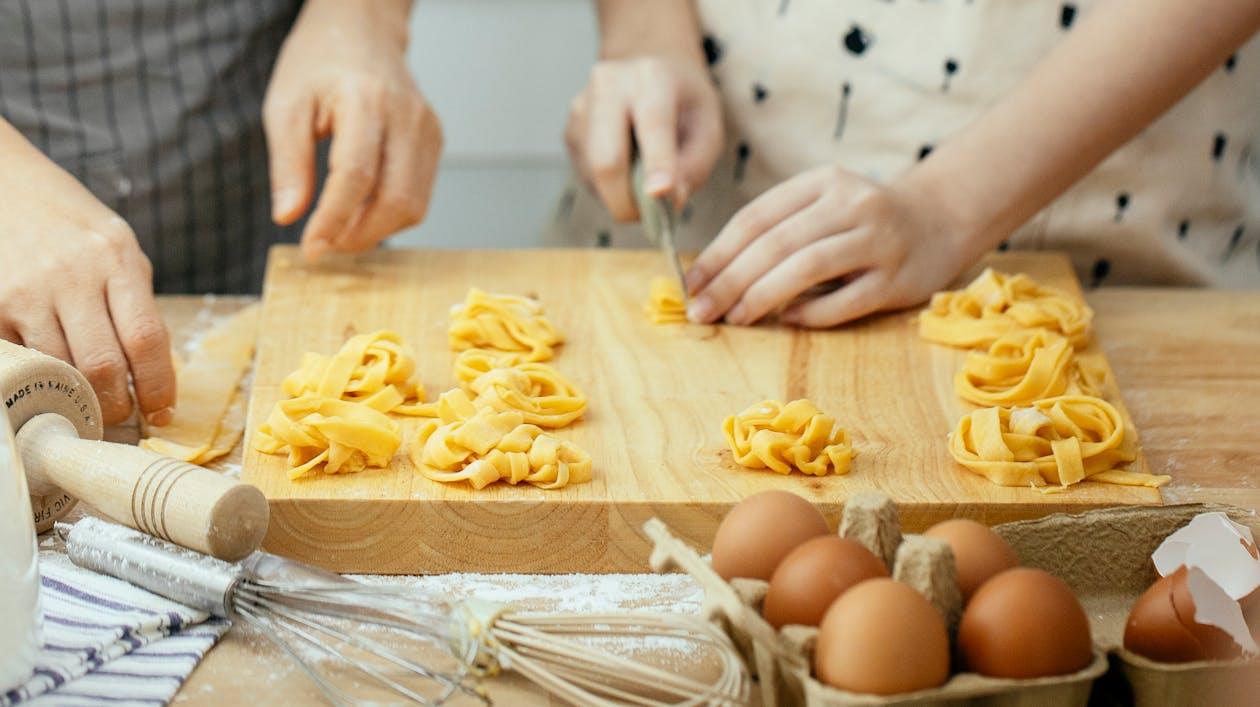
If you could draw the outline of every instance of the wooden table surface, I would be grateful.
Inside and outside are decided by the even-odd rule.
[[[1119,288],[1094,291],[1088,298],[1097,311],[1096,333],[1107,353],[1136,424],[1152,473],[1170,473],[1173,482],[1163,490],[1166,502],[1219,502],[1260,510],[1260,417],[1256,413],[1260,392],[1260,291],[1243,292]],[[300,704],[318,700],[318,693],[296,668],[261,636],[234,629],[202,662],[174,701],[180,704]],[[694,610],[698,592],[685,578],[609,575],[601,577],[578,575],[551,577],[462,575],[417,579],[416,583],[454,594],[495,592],[515,598],[530,608],[562,607],[576,597],[615,596],[627,607]],[[249,301],[239,298],[174,297],[160,302],[179,344],[209,325],[217,314],[228,313]],[[546,697],[510,677],[493,680],[490,689],[499,704],[551,704]]]

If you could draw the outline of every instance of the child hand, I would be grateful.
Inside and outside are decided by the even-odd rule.
[[[830,165],[805,172],[774,187],[741,209],[702,253],[687,274],[687,288],[693,295],[688,317],[704,324],[724,317],[729,324],[750,324],[784,307],[780,320],[805,327],[830,327],[879,311],[915,305],[954,279],[983,250],[962,236],[965,230],[952,224],[944,208],[938,208],[940,190],[905,181],[883,185]],[[837,290],[805,301],[793,302],[811,287],[834,281],[843,283]]]
[[[630,180],[634,143],[643,159],[645,192],[656,197],[670,193],[679,204],[705,182],[724,145],[720,99],[701,61],[687,58],[662,58],[653,56],[601,61],[593,67],[588,84],[572,102],[564,138],[576,170],[618,221],[635,221],[638,217]]]

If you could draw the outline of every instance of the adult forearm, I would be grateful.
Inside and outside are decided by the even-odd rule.
[[[902,178],[916,193],[933,195],[971,247],[981,250],[992,247],[1171,107],[1224,62],[1231,53],[1260,27],[1260,4],[1250,0],[1202,0],[1191,4],[1180,0],[1112,0],[1096,7],[1009,95]]]
[[[699,25],[694,6],[690,0],[601,0],[597,3],[600,37],[600,59],[614,59],[651,54],[661,54],[703,61]]]
[[[343,0],[307,0],[304,4],[295,29],[307,25],[318,25],[334,32],[352,22],[357,26],[370,27],[381,40],[396,44],[399,49],[405,49],[409,38],[410,14],[416,0],[371,0],[364,2],[347,2]]]

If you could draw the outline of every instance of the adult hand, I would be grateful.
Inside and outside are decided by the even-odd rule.
[[[280,54],[264,101],[263,118],[269,149],[274,221],[283,226],[294,222],[307,212],[314,197],[317,142],[332,135],[328,177],[301,239],[303,251],[312,260],[329,251],[358,252],[371,249],[388,236],[425,219],[443,142],[441,123],[417,87],[404,61],[410,0],[383,0],[367,3],[338,0],[312,0],[306,3]]]
[[[0,258],[0,338],[23,345],[73,364],[88,378],[100,402],[105,425],[121,422],[131,414],[133,405],[128,379],[130,375],[139,409],[151,424],[167,424],[175,401],[175,381],[168,336],[153,295],[151,267],[127,224],[67,173],[42,155],[4,121],[0,121],[0,249],[6,254]]]
[[[831,327],[877,311],[902,308],[919,303],[952,280],[981,253],[937,204],[939,200],[936,190],[904,181],[885,186],[833,166],[807,171],[772,188],[739,211],[697,259],[687,274],[687,290],[693,294],[689,315],[696,322],[711,322],[724,317],[731,324],[750,324],[782,308],[781,321],[808,327]],[[840,285],[836,290],[810,299],[806,290],[826,282]]]
[[[564,138],[576,170],[604,203],[613,217],[621,222],[638,219],[630,172],[636,145],[644,166],[644,191],[653,196],[672,195],[678,205],[705,182],[724,145],[720,99],[702,62],[699,58],[651,56],[600,61],[591,70],[588,84],[572,102]]]

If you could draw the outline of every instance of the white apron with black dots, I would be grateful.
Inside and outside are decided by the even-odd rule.
[[[800,0],[699,0],[705,52],[723,97],[729,146],[711,178],[687,208],[680,238],[687,249],[702,249],[736,209],[775,184],[812,167],[833,163],[882,182],[896,177],[1010,91],[1095,3],[1042,0],[939,0],[935,2],[831,2]],[[1086,284],[1165,284],[1260,287],[1260,41],[1254,38],[1168,113],[1110,157],[1008,239],[1009,248],[1066,250]],[[613,226],[601,204],[581,187],[567,190],[546,239],[550,245],[645,246],[637,226]]]

